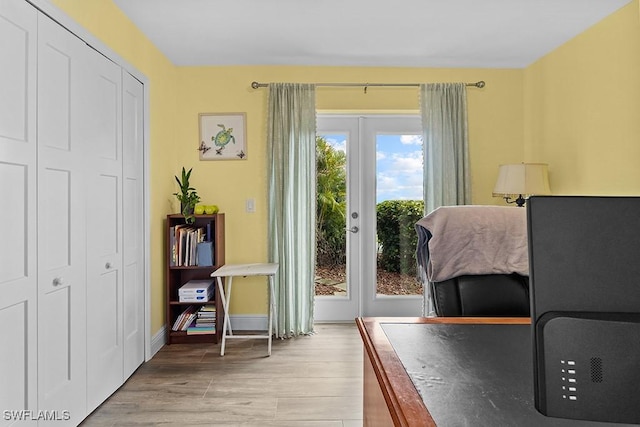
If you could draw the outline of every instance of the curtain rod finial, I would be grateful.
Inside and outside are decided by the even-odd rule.
[[[478,81],[476,84],[477,87],[479,88],[483,88],[485,86],[485,82],[483,81]]]
[[[251,87],[254,89],[258,89],[260,86],[258,82],[254,81],[251,83]]]

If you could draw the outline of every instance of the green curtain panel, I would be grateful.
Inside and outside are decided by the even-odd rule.
[[[434,83],[420,85],[420,104],[423,130],[424,168],[424,198],[426,214],[441,206],[470,204],[471,200],[469,169],[467,118],[466,87],[464,83]]]
[[[279,269],[275,279],[275,289],[278,319],[276,337],[286,338],[313,333],[314,278],[316,241],[315,236],[316,171],[315,154],[316,119],[315,108],[315,86],[307,84],[271,83],[269,87],[268,112],[268,175],[269,218],[268,231],[270,262],[279,263]]]

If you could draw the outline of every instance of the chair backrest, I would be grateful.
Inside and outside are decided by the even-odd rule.
[[[530,316],[529,282],[528,277],[517,274],[509,275],[484,275],[462,276],[440,282],[430,282],[435,311],[438,316],[503,317],[526,317]]]

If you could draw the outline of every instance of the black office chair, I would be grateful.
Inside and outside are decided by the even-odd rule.
[[[504,317],[530,317],[529,284],[529,278],[515,273],[508,275],[498,274],[462,276],[439,282],[429,282],[435,310],[437,316]]]

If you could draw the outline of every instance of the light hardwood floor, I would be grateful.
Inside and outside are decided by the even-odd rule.
[[[81,426],[199,426],[358,427],[362,427],[363,357],[362,343],[355,324],[316,324],[314,335],[287,340],[273,340],[272,356],[266,357],[267,340],[227,340],[225,356],[220,356],[220,345],[184,344],[165,346],[148,362],[142,365],[124,385],[83,422]]]

